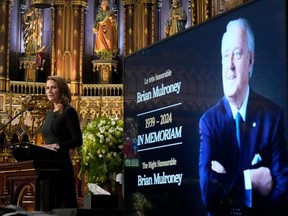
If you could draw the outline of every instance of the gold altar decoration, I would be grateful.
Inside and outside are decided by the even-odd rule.
[[[24,50],[25,48],[24,56],[19,58],[20,64],[20,68],[24,68],[25,78],[26,82],[31,81],[37,81],[37,74],[38,70],[43,70],[43,66],[45,61],[44,56],[44,51],[45,45],[44,47],[42,39],[43,31],[43,23],[44,19],[43,16],[43,12],[42,8],[49,2],[42,0],[43,1],[38,0],[38,1],[31,1],[31,7],[26,9],[22,17],[23,21],[23,30]]]
[[[112,72],[117,72],[117,68],[118,62],[117,60],[111,60],[107,59],[109,60],[94,60],[92,61],[93,65],[93,72],[96,72],[97,74],[98,83],[103,84],[107,84],[112,83]]]
[[[24,69],[25,81],[28,82],[35,82],[37,79],[38,74],[36,73],[40,70],[42,71],[44,66],[45,60],[43,57],[44,57],[44,53],[42,52],[38,52],[40,53],[26,55],[22,57],[19,58],[20,66],[21,69]]]
[[[50,0],[31,0],[31,6],[37,8],[48,8],[52,5],[51,4]]]
[[[46,96],[44,95],[16,95],[10,94],[6,95],[5,102],[5,111],[0,114],[1,123],[1,127],[10,121],[15,116],[22,112],[20,116],[14,120],[0,131],[0,135],[5,133],[5,137],[7,143],[14,142],[16,138],[15,135],[17,136],[17,142],[21,141],[21,140],[25,139],[30,142],[34,142],[34,138],[41,126],[46,112],[49,107]]]

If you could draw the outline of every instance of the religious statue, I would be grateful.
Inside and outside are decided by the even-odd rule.
[[[28,9],[27,9],[23,16],[23,28],[24,26],[23,33],[24,31],[23,36],[25,52],[27,54],[33,54],[38,53],[38,52],[43,50],[42,42],[42,38],[43,18],[41,12],[36,9],[32,9],[30,8]]]
[[[94,50],[98,55],[100,58],[104,56],[112,56],[116,54],[118,50],[118,41],[117,26],[117,22],[115,14],[109,7],[109,3],[108,0],[102,0],[101,3],[101,7],[96,16],[96,19],[94,24],[93,31],[96,35],[95,46]]]
[[[185,10],[181,7],[180,0],[172,0],[172,7],[169,12],[169,17],[165,26],[165,37],[170,36],[176,33],[185,29],[185,27],[187,20],[187,14]]]

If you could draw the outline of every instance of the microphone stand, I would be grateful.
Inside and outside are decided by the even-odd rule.
[[[1,133],[3,129],[15,119],[20,115],[26,111],[31,111],[35,108],[31,107],[29,107],[27,108],[22,110],[18,113],[11,119],[3,126],[1,127],[0,131]]]

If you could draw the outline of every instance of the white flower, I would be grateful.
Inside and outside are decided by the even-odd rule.
[[[96,183],[100,184],[107,180],[111,180],[112,178],[107,179],[107,175],[112,175],[116,173],[121,173],[123,168],[122,166],[123,154],[124,137],[123,130],[123,121],[117,117],[100,117],[89,122],[86,127],[84,127],[82,132],[83,136],[83,144],[81,148],[81,156],[82,156],[80,173],[87,171],[88,175],[88,181],[91,183]],[[116,160],[119,166],[115,166]],[[110,182],[111,184],[114,182]]]

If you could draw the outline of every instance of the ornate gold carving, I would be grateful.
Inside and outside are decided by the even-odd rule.
[[[122,4],[123,6],[128,5],[134,4],[137,0],[122,0]]]
[[[5,49],[5,47],[6,46],[2,45],[0,47],[0,53],[4,53]]]
[[[88,0],[72,0],[71,3],[72,6],[83,6],[86,10],[88,7],[88,3],[86,1]]]
[[[203,20],[207,20],[210,16],[209,17],[210,12],[209,8],[210,4],[209,6],[209,0],[205,0],[204,10],[205,12],[204,11],[205,15],[205,19]]]
[[[62,35],[62,30],[59,28],[57,31],[58,36],[61,37]]]
[[[66,0],[51,0],[51,5],[54,6],[54,5],[65,6],[66,5],[66,1],[65,3]]]
[[[61,50],[59,48],[57,51],[57,57],[61,56],[62,54]]]
[[[22,137],[26,134],[28,137],[29,141],[33,142],[35,136],[42,124],[44,116],[47,110],[50,107],[47,101],[46,95],[17,95],[9,94],[6,98],[6,104],[5,102],[6,109],[6,113],[1,113],[1,123],[3,125],[20,112],[22,111],[23,113],[18,117],[14,120],[1,131],[6,134],[6,138],[8,142],[12,140],[13,135],[18,135],[18,140],[22,140]],[[29,112],[23,112],[29,108],[33,107],[33,110]]]
[[[148,4],[155,4],[155,0],[142,0],[143,3]]]
[[[33,188],[29,185],[24,185],[26,186],[22,187],[17,198],[17,206],[22,206],[22,201],[25,194],[25,192],[29,191]]]
[[[129,8],[128,13],[130,17],[133,13],[133,12],[132,8]]]
[[[74,29],[73,34],[74,37],[78,37],[78,30],[76,29]]]
[[[1,9],[1,13],[6,13],[6,5],[4,4],[0,5],[2,6]]]
[[[63,10],[62,9],[58,9],[57,11],[57,15],[60,17],[64,16],[63,15]]]
[[[74,16],[77,17],[79,16],[79,11],[76,9],[74,9],[73,12],[74,12]]]
[[[31,0],[31,6],[32,6],[36,8],[49,8],[51,5],[50,0]]]
[[[5,34],[6,30],[4,23],[3,25],[2,23],[0,30],[1,34],[3,31]]]
[[[30,112],[34,115],[36,115],[40,117],[42,116],[43,117],[47,111],[49,108],[50,110],[50,106],[47,99],[46,95],[36,95],[30,94],[32,95],[27,95],[22,101],[23,107],[27,109],[27,108],[32,107],[35,109]]]
[[[119,61],[113,60],[94,60],[92,61],[93,65],[93,70],[94,72],[98,70],[102,67],[108,67],[110,71],[111,70],[112,72],[112,68],[116,73],[116,69],[118,62]]]
[[[106,97],[102,97],[92,98],[82,97],[80,101],[79,102],[79,113],[80,119],[83,119],[83,125],[86,125],[87,122],[92,119],[96,118],[100,116],[116,116],[120,118],[123,118],[123,98],[121,97],[112,98]]]

